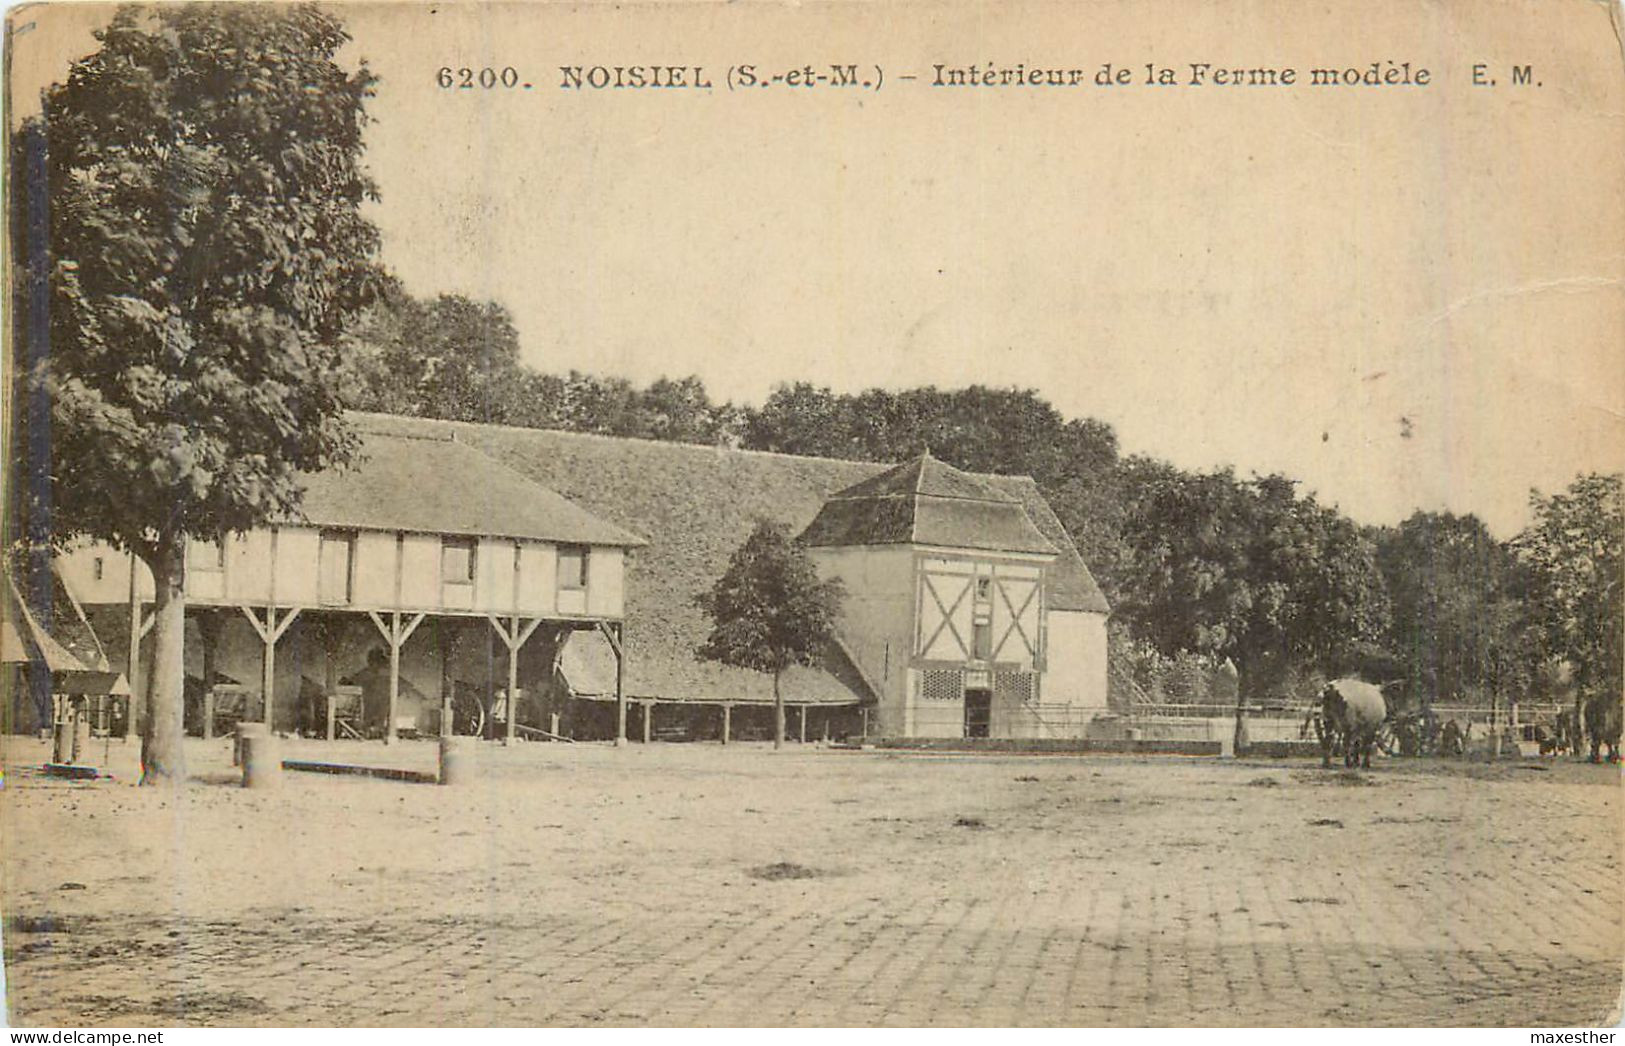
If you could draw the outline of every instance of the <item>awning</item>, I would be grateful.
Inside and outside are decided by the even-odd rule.
[[[0,617],[0,663],[43,664],[52,674],[54,692],[70,694],[130,696],[131,690],[123,673],[90,667],[59,643],[37,624],[12,580],[8,575],[4,594],[5,600]]]
[[[107,695],[131,697],[131,690],[123,673],[86,669],[57,671],[53,673],[53,689],[59,693],[91,696]]]
[[[42,663],[54,673],[64,671],[90,671],[89,667],[54,639],[36,622],[16,587],[15,581],[7,576],[5,612],[0,617],[8,627],[4,636],[4,661],[8,663]]]

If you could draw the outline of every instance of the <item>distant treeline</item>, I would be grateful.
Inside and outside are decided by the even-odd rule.
[[[1249,697],[1302,699],[1319,678],[1354,672],[1378,682],[1402,682],[1409,700],[1567,699],[1585,692],[1621,689],[1621,481],[1619,475],[1582,475],[1562,494],[1531,494],[1534,522],[1512,541],[1497,541],[1476,516],[1418,512],[1396,527],[1360,526],[1284,475],[1238,477],[1230,468],[1194,473],[1142,456],[1121,454],[1112,426],[1095,419],[1067,419],[1032,389],[983,387],[842,393],[804,383],[780,385],[759,408],[714,402],[698,377],[662,378],[642,387],[620,378],[542,373],[521,363],[518,334],[505,308],[452,295],[418,301],[397,287],[354,329],[347,399],[353,407],[404,414],[882,462],[899,461],[925,450],[964,470],[1033,476],[1114,605],[1112,667],[1116,693],[1158,700],[1198,700],[1214,692],[1198,680],[1228,660]]]

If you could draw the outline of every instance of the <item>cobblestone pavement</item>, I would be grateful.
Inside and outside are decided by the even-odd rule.
[[[1296,764],[1167,759],[944,757],[658,745],[626,750],[532,746],[484,753],[481,782],[464,789],[295,775],[275,794],[205,783],[176,798],[120,785],[71,785],[9,772],[0,815],[11,1020],[27,1024],[1095,1025],[1562,1025],[1617,1020],[1622,965],[1619,771],[1571,764],[1387,764],[1362,776]],[[228,777],[216,746],[194,758],[207,783]],[[428,745],[389,754],[396,764],[433,759]]]

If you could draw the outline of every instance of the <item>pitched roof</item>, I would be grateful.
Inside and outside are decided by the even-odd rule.
[[[830,495],[800,538],[810,546],[878,545],[903,543],[1054,555],[1059,550],[1038,529],[1018,499],[991,487],[986,482],[933,458],[927,453]]]
[[[928,450],[914,458],[833,494],[830,500],[872,498],[899,496],[922,496],[1008,503],[1014,503],[1014,499],[996,491],[974,477],[932,456]]]
[[[88,666],[56,640],[38,624],[18,590],[14,580],[8,574],[3,595],[4,601],[0,606],[0,659],[7,663],[41,663],[52,672],[89,670]]]
[[[374,432],[447,438],[480,451],[618,527],[648,536],[649,543],[629,556],[625,581],[628,692],[632,695],[673,699],[761,699],[771,691],[765,675],[698,660],[693,653],[708,633],[708,622],[693,600],[723,573],[730,558],[759,519],[771,519],[798,533],[814,519],[829,496],[892,470],[879,464],[554,431],[358,414],[354,423]],[[960,473],[1025,507],[1032,523],[1059,553],[1051,566],[1053,609],[1107,612],[1109,608],[1066,533],[1030,478]],[[826,659],[824,670],[793,669],[785,678],[785,695],[790,702],[851,702],[869,691],[848,659],[836,653]],[[608,663],[596,637],[580,632],[570,646],[581,644],[582,664],[567,653],[564,671],[583,677],[577,688],[588,690],[603,686],[588,680]],[[590,657],[602,666],[595,670],[585,663]]]
[[[598,517],[554,491],[504,465],[447,432],[390,425],[381,427],[357,416],[362,445],[355,461],[347,468],[308,475],[302,507],[304,519],[318,526],[411,531],[631,547],[646,543],[634,533]]]

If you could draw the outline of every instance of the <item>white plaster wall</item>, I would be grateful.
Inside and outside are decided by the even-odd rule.
[[[624,603],[624,554],[622,548],[594,547],[590,551],[588,573],[587,612],[593,616],[618,617],[622,615]]]
[[[1088,612],[1051,610],[1048,617],[1049,667],[1042,677],[1040,704],[1064,706],[1097,714],[1107,711],[1107,668],[1106,615]]]

